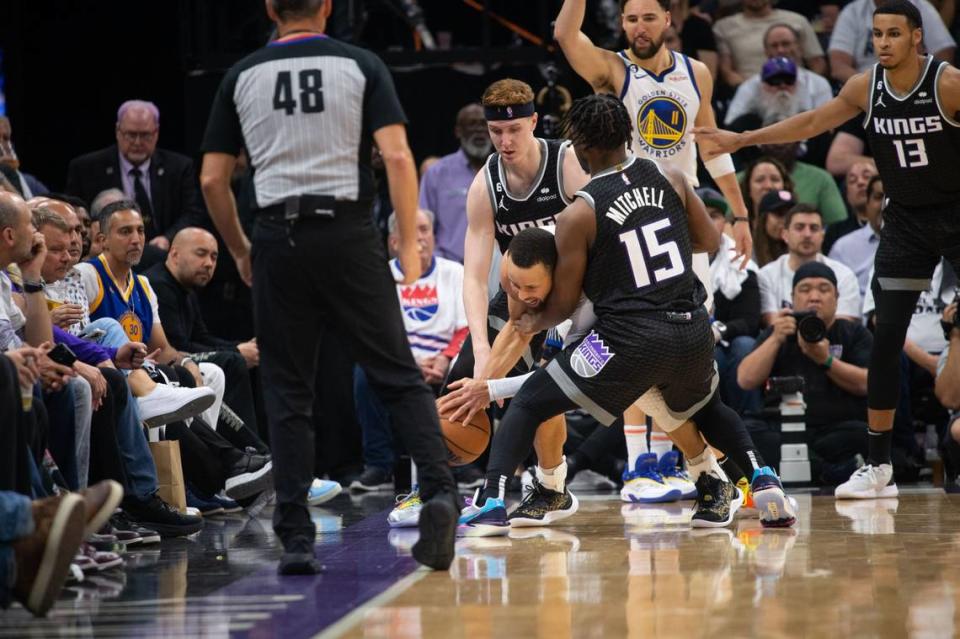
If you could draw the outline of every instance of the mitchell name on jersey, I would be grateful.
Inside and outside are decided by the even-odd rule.
[[[645,186],[635,188],[620,195],[611,205],[604,216],[622,226],[626,220],[633,211],[646,207],[663,209],[664,190],[658,188]]]

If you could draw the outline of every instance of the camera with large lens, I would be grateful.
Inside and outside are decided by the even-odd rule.
[[[806,342],[811,343],[819,342],[826,337],[827,329],[823,320],[817,316],[816,311],[797,311],[792,314],[797,323],[797,334],[801,336]]]

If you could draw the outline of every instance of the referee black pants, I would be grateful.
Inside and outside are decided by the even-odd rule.
[[[456,486],[447,462],[447,452],[440,433],[434,398],[411,354],[399,307],[395,283],[389,272],[385,251],[367,208],[338,209],[335,218],[301,220],[290,231],[285,224],[258,219],[253,235],[254,309],[273,459],[277,503],[274,514],[274,528],[288,552],[312,552],[316,532],[305,503],[313,477],[314,455],[313,408],[316,376],[325,359],[319,350],[321,339],[328,331],[341,340],[350,355],[364,370],[371,386],[391,414],[391,425],[417,464],[423,500],[441,491],[456,496]]]

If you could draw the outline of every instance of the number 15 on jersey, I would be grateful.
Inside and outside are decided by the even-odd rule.
[[[664,218],[620,234],[620,241],[624,244],[637,288],[643,288],[650,285],[654,280],[659,283],[682,274],[685,270],[680,250],[676,242],[671,240],[661,244],[656,235],[658,231],[670,227],[670,219]],[[640,240],[641,235],[651,258],[663,255],[667,255],[669,262],[668,266],[654,269],[652,275],[646,261]]]

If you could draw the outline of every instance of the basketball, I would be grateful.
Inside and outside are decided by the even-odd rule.
[[[490,439],[491,426],[486,411],[481,411],[473,416],[470,423],[466,424],[449,420],[441,415],[440,420],[442,434],[448,450],[448,463],[452,466],[462,466],[470,463],[479,457],[487,447]]]

